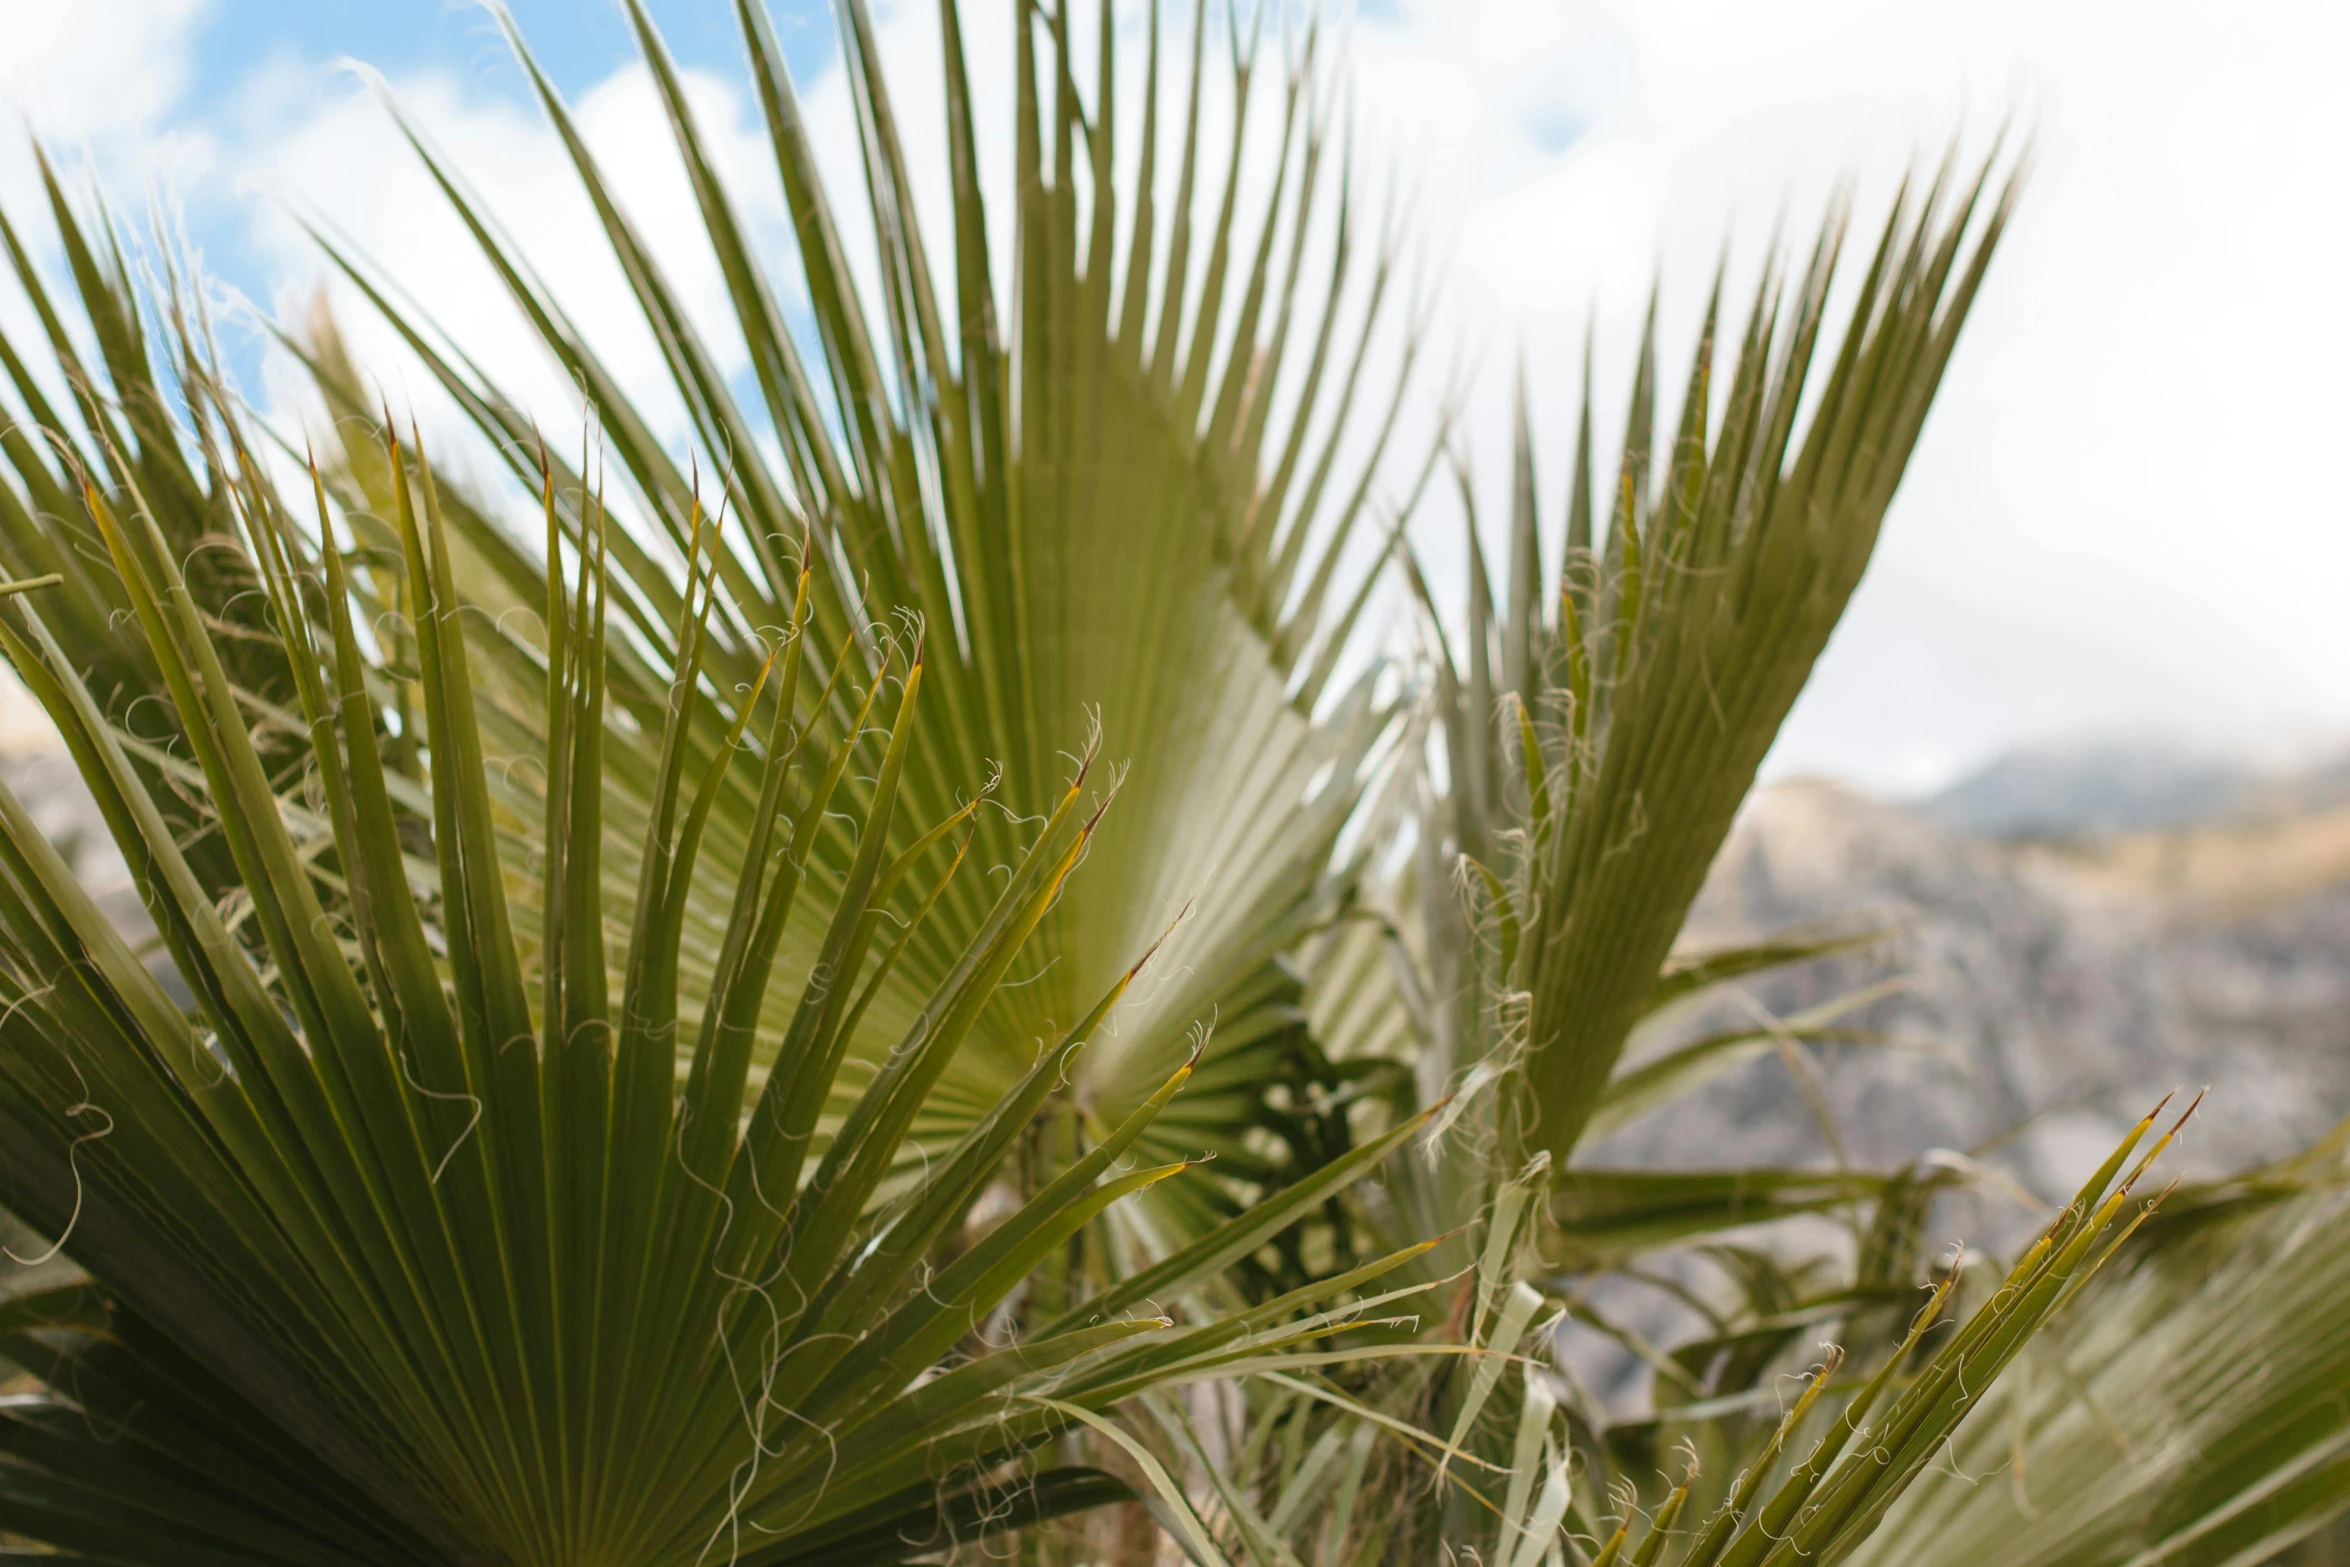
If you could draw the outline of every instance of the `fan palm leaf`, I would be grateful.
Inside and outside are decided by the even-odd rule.
[[[908,1541],[982,1532],[1127,1493],[1119,1481],[1033,1464],[1039,1446],[1142,1390],[1294,1344],[1314,1306],[1410,1259],[1370,1265],[1244,1318],[1174,1324],[1136,1308],[1189,1295],[1411,1135],[1407,1124],[1321,1168],[1045,1331],[1003,1348],[972,1335],[1036,1267],[1114,1205],[1182,1173],[1190,1161],[1136,1163],[1138,1141],[1194,1074],[1187,1059],[997,1225],[967,1217],[1137,973],[1147,941],[969,1125],[906,1178],[903,1152],[927,1101],[1099,833],[1112,793],[1082,754],[894,1045],[858,1070],[848,1039],[970,855],[983,786],[931,821],[905,797],[928,659],[919,621],[872,627],[870,667],[815,641],[820,559],[804,551],[785,613],[746,679],[725,679],[712,655],[726,517],[692,507],[667,627],[615,626],[614,528],[592,494],[564,496],[545,470],[531,812],[513,812],[514,765],[488,747],[521,695],[509,641],[457,594],[457,541],[418,443],[383,437],[383,513],[340,516],[315,478],[307,527],[283,501],[176,290],[146,311],[115,258],[82,280],[108,374],[66,366],[81,438],[24,446],[9,545],[60,568],[4,585],[0,647],[57,727],[133,871],[159,950],[135,951],[11,793],[0,794],[0,1197],[90,1275],[0,1307],[0,1352],[41,1382],[0,1414],[0,1530],[102,1561],[583,1562],[897,1560]],[[686,914],[726,789],[747,792],[728,916],[699,1008],[680,1007]],[[614,897],[606,871],[614,737],[642,724],[634,886]],[[623,643],[669,681],[651,704],[616,700],[611,675]],[[822,941],[786,956],[790,918],[813,905]]]
[[[1088,848],[1098,874],[1074,884],[1041,924],[1018,982],[998,993],[924,1107],[913,1144],[936,1151],[994,1102],[1034,1049],[1181,910],[1156,980],[1128,995],[1067,1096],[1084,1138],[1115,1124],[1207,1033],[1195,1088],[1144,1139],[1153,1156],[1216,1152],[1226,1172],[1279,1180],[1310,1166],[1265,1134],[1264,1084],[1316,1069],[1286,953],[1339,908],[1347,875],[1334,854],[1392,726],[1368,676],[1344,694],[1326,691],[1364,600],[1340,576],[1395,423],[1402,391],[1365,368],[1397,310],[1387,257],[1361,259],[1350,173],[1328,149],[1327,89],[1309,36],[1271,93],[1260,40],[1236,31],[1228,67],[1207,56],[1208,18],[1194,17],[1179,114],[1154,13],[1140,105],[1117,104],[1119,27],[1105,6],[1088,60],[1065,15],[1018,14],[1011,267],[991,254],[960,8],[941,5],[952,204],[940,254],[925,243],[871,18],[854,2],[839,17],[878,276],[861,278],[848,262],[846,193],[828,188],[768,19],[748,2],[738,16],[797,246],[789,262],[813,309],[813,354],[804,353],[649,18],[630,8],[755,374],[757,405],[741,404],[522,40],[515,46],[661,346],[703,466],[745,524],[724,556],[707,657],[737,680],[757,659],[750,628],[777,622],[793,590],[772,542],[811,534],[832,563],[808,611],[825,644],[868,666],[874,650],[857,632],[866,598],[920,611],[935,711],[907,785],[924,810],[952,811],[957,789],[1001,766],[1000,806],[977,820],[974,854],[998,864],[1049,798],[1028,772],[1093,743],[1121,765],[1121,807]],[[445,158],[410,126],[420,154],[556,360],[585,388],[615,456],[616,497],[679,548],[694,480]],[[518,404],[331,235],[326,244],[486,434],[512,454],[531,426]],[[978,879],[948,888],[873,996],[863,1051],[902,1027],[988,905]],[[487,608],[527,600],[527,548],[484,501],[464,529],[485,568],[467,587]],[[655,618],[670,594],[654,551],[614,552],[619,597]],[[1234,101],[1230,160],[1209,168],[1202,93],[1222,68]],[[305,344],[330,407],[366,410],[331,341]],[[714,950],[728,892],[718,876],[687,912],[701,950]],[[1243,198],[1241,158],[1262,142],[1277,172],[1261,208]],[[732,844],[749,796],[730,789],[713,808],[713,842]],[[363,506],[369,458],[352,452],[334,477]],[[1142,141],[1133,184],[1116,178],[1118,138]],[[802,920],[784,938],[799,953],[821,933]],[[1350,434],[1366,412],[1377,422],[1362,453]],[[634,675],[649,696],[665,675],[650,665]],[[1171,205],[1155,171],[1180,166]],[[514,703],[518,745],[534,720]],[[1327,274],[1307,275],[1327,238]]]

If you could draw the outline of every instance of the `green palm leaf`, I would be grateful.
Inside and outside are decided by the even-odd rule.
[[[1716,388],[1719,285],[1705,316],[1677,424],[1667,438],[1654,428],[1657,370],[1653,325],[1642,347],[1618,478],[1605,508],[1594,494],[1586,415],[1556,574],[1546,574],[1534,521],[1530,442],[1521,429],[1510,570],[1501,612],[1472,533],[1466,650],[1439,652],[1436,698],[1450,786],[1422,830],[1486,870],[1485,914],[1499,929],[1490,958],[1447,937],[1464,972],[1496,965],[1463,993],[1470,1029],[1484,1036],[1483,1011],[1518,995],[1525,1098],[1512,1136],[1564,1163],[1602,1099],[1635,1023],[1687,988],[1796,952],[1667,964],[1688,909],[1779,728],[1856,586],[2015,196],[1985,168],[1961,186],[1948,169],[1896,206],[1852,299],[1841,342],[1828,348],[1828,302],[1847,228],[1839,209],[1798,272],[1768,267]]]
[[[2215,1564],[2259,1562],[2312,1535],[2350,1506],[2350,1426],[2342,1401],[2350,1380],[2350,1343],[2338,1304],[2350,1282],[2350,1245],[2345,1245],[2340,1132],[2306,1156],[2215,1193],[2180,1190],[2128,1263],[2084,1301],[2070,1324],[2033,1349],[1952,1440],[1950,1468],[1981,1480],[1965,1487],[1937,1474],[1902,1501],[1856,1561],[1918,1563],[1995,1560],[2034,1564]]]
[[[1250,91],[1265,69],[1255,44],[1236,38],[1234,160],[1261,130],[1246,118],[1276,100],[1277,186],[1260,210],[1240,199],[1238,161],[1216,175],[1202,168],[1205,18],[1195,19],[1175,204],[1162,210],[1151,170],[1162,155],[1160,29],[1152,26],[1145,102],[1122,112],[1112,98],[1117,30],[1103,15],[1098,59],[1078,59],[1063,21],[1021,13],[1013,197],[1017,248],[1001,281],[989,247],[958,7],[942,5],[952,191],[949,280],[918,228],[906,160],[864,6],[844,5],[840,30],[864,163],[863,214],[881,260],[878,286],[862,286],[844,261],[845,193],[826,188],[766,17],[748,3],[738,13],[797,242],[793,263],[813,309],[815,353],[802,353],[649,20],[631,8],[751,358],[759,406],[740,405],[527,49],[515,43],[663,348],[704,462],[745,524],[718,553],[723,596],[704,656],[731,681],[757,663],[750,628],[782,619],[794,590],[775,543],[812,536],[830,564],[808,609],[823,648],[855,641],[852,665],[870,665],[861,597],[918,610],[932,630],[925,670],[934,709],[903,787],[928,820],[945,816],[1000,765],[997,805],[974,821],[978,865],[1007,864],[1021,823],[1049,809],[1057,758],[1097,745],[1120,766],[1120,807],[1088,847],[1095,873],[1072,884],[921,1109],[910,1146],[936,1152],[988,1109],[1048,1037],[1185,909],[1152,982],[1128,994],[1067,1096],[1089,1136],[1117,1123],[1210,1031],[1193,1089],[1144,1139],[1154,1157],[1217,1152],[1229,1169],[1283,1180],[1304,1166],[1267,1160],[1262,1082],[1313,1065],[1294,975],[1280,959],[1339,907],[1334,852],[1390,723],[1368,680],[1325,702],[1323,690],[1362,601],[1338,603],[1339,563],[1365,513],[1402,390],[1373,386],[1364,356],[1394,310],[1384,257],[1362,278],[1347,171],[1331,171],[1316,44],[1306,42],[1278,95]],[[588,391],[616,457],[616,497],[681,548],[693,482],[443,157],[412,132],[419,151],[555,357]],[[988,907],[983,876],[951,884],[876,990],[855,1050],[868,1055],[908,1021]],[[512,452],[529,421],[497,385],[331,238],[328,245],[489,436]],[[488,610],[528,601],[527,550],[485,501],[457,523],[480,568],[464,590]],[[673,613],[655,554],[615,547],[616,601],[642,622]],[[714,875],[685,907],[692,950],[715,951],[729,894]],[[331,338],[304,345],[331,406],[366,411]],[[714,802],[710,840],[728,866],[749,797],[730,787]],[[368,510],[372,459],[354,450],[333,475],[347,503]],[[615,663],[616,699],[646,704],[665,672]],[[1116,138],[1140,130],[1144,170],[1130,190],[1113,179]],[[1339,239],[1324,290],[1302,272],[1319,224]],[[1344,457],[1358,407],[1381,421],[1367,458]],[[515,701],[499,744],[529,750],[535,715]],[[796,920],[782,950],[804,954],[821,932]],[[838,876],[837,846],[822,843],[810,874]],[[679,981],[690,1007],[708,982],[689,963]],[[612,769],[618,779],[651,777],[642,755]]]
[[[1194,1074],[1182,1061],[1087,1154],[935,1273],[932,1263],[1138,973],[1141,947],[984,1113],[908,1174],[905,1151],[938,1080],[968,1042],[1098,834],[1110,800],[1082,757],[889,1049],[860,1070],[849,1036],[969,859],[973,809],[901,828],[928,665],[921,636],[868,625],[875,665],[810,650],[821,566],[811,555],[750,679],[722,680],[715,655],[724,519],[692,508],[668,628],[615,636],[615,530],[592,495],[564,497],[548,468],[531,796],[488,746],[518,730],[520,643],[480,629],[455,585],[460,543],[420,448],[387,436],[371,469],[389,504],[341,517],[314,480],[310,529],[281,501],[187,321],[173,307],[167,381],[82,382],[90,448],[115,459],[105,490],[74,467],[32,467],[78,508],[11,543],[91,543],[75,566],[108,614],[83,622],[64,572],[0,592],[0,646],[63,736],[135,875],[162,949],[151,963],[128,945],[12,794],[0,793],[0,1195],[94,1278],[0,1301],[0,1352],[40,1383],[0,1411],[0,1530],[100,1561],[477,1562],[898,1560],[906,1544],[1014,1526],[1127,1493],[1110,1478],[1031,1462],[1072,1422],[1295,1333],[1287,1319],[1372,1275],[1344,1276],[1253,1316],[1170,1333],[1171,1319],[1124,1309],[1184,1296],[1372,1164],[1413,1128],[1367,1146],[1057,1329],[971,1359],[974,1332],[1043,1261],[1114,1205],[1184,1173],[1188,1161],[1122,1166]],[[695,1010],[680,1005],[689,909],[727,790],[741,792],[730,911]],[[110,425],[173,387],[202,466],[145,450],[184,432]],[[112,656],[165,699],[135,721],[83,671]],[[634,802],[632,891],[612,895],[608,801]],[[165,519],[189,531],[217,518],[218,576],[191,579]],[[622,641],[668,680],[648,705],[613,700]],[[95,303],[132,308],[118,272],[97,278]],[[795,915],[822,933],[804,956],[783,951]],[[185,478],[194,501],[149,489],[152,474]],[[233,654],[273,682],[283,705],[239,676]]]

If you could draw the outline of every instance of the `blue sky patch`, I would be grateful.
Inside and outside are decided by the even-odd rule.
[[[200,116],[228,109],[255,66],[289,54],[322,67],[339,57],[354,57],[393,77],[438,69],[472,87],[523,97],[523,84],[490,12],[469,0],[446,0],[414,6],[386,5],[377,0],[226,0],[213,6],[196,36],[196,78],[186,110]],[[631,29],[618,0],[512,0],[508,7],[541,62],[566,95],[577,95],[637,56]],[[651,0],[649,8],[674,55],[685,65],[736,75],[741,69],[742,51],[732,6],[725,0]],[[770,0],[770,12],[796,77],[805,81],[835,56],[831,7],[823,0]]]

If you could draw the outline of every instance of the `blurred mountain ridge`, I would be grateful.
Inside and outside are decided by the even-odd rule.
[[[2224,749],[2145,735],[2082,737],[2018,747],[2000,755],[1919,802],[1926,815],[1961,831],[2002,839],[2091,837],[2292,816],[2350,804],[2350,744],[2339,739],[2267,755],[2246,749]]]

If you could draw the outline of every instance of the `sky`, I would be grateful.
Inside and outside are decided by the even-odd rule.
[[[2229,8],[2142,0],[1979,0],[1966,7],[1857,0],[1364,0],[1342,32],[1358,166],[1406,212],[1410,271],[1427,304],[1432,379],[1457,396],[1478,483],[1502,485],[1512,380],[1523,365],[1550,514],[1569,450],[1586,329],[1595,333],[1604,435],[1651,281],[1661,279],[1667,349],[1680,353],[1717,256],[1751,269],[1775,225],[1804,238],[1837,180],[1850,180],[1865,221],[1904,173],[1957,140],[1978,153],[2004,121],[2029,129],[2033,167],[2020,215],[1954,361],[1869,575],[1770,761],[1771,774],[1827,773],[1891,795],[1926,792],[2013,747],[2083,738],[2148,737],[2272,755],[2350,737],[2350,503],[2329,478],[2350,419],[2342,168],[2350,164],[2350,7],[2275,0]],[[370,82],[378,78],[470,179],[628,378],[655,372],[653,347],[487,11],[453,0],[19,0],[0,39],[0,204],[31,211],[33,166],[16,125],[29,124],[134,214],[150,199],[182,229],[219,285],[280,320],[307,309],[326,276],[297,212],[347,232],[484,359],[535,366],[519,389],[560,409],[565,392],[425,184]],[[513,12],[697,314],[723,298],[616,0],[514,0]],[[758,243],[780,257],[785,218],[747,96],[728,0],[652,0]],[[771,0],[822,151],[846,171],[850,120],[822,0]],[[935,79],[934,6],[878,3],[885,57],[906,84]],[[984,116],[999,103],[1008,44],[987,3],[969,7]],[[291,409],[289,380],[249,325],[233,348],[264,409]],[[356,346],[394,388],[408,388],[388,339],[340,301]],[[1442,581],[1459,583],[1457,532],[1433,514],[1415,532]],[[899,93],[916,158],[936,142],[936,94]],[[23,330],[24,304],[0,286],[0,328]]]

